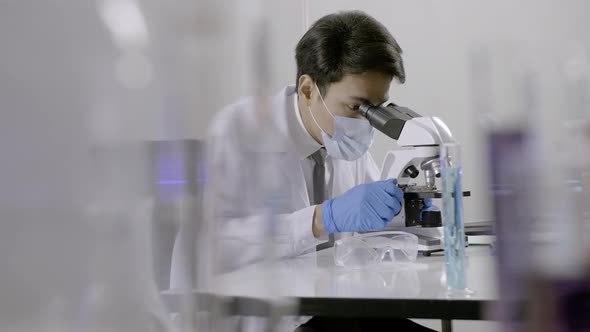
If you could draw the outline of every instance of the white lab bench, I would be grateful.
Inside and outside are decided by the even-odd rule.
[[[451,320],[485,320],[485,309],[496,301],[497,294],[495,261],[487,245],[466,248],[468,287],[476,292],[472,295],[449,297],[446,289],[443,253],[435,253],[428,257],[419,256],[416,262],[407,266],[393,266],[362,270],[351,270],[333,265],[333,248],[295,258],[277,261],[272,264],[258,263],[216,277],[216,284],[211,290],[196,292],[201,307],[208,306],[204,301],[209,298],[225,299],[233,315],[268,315],[270,299],[282,298],[292,305],[284,314],[312,316],[382,318],[418,318],[443,320],[443,331],[451,330]],[[177,291],[163,292],[164,300],[172,308],[179,305]]]

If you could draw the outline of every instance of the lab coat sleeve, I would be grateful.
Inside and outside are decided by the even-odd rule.
[[[238,218],[219,220],[222,225],[219,230],[219,250],[224,267],[238,267],[267,257],[291,257],[296,256],[314,248],[320,241],[315,238],[311,231],[311,222],[315,208],[311,206],[292,213],[265,216],[261,215],[255,215]],[[274,223],[273,227],[268,227],[270,223]],[[269,228],[274,228],[270,234]]]

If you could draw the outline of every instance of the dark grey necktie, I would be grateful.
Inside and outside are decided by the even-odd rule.
[[[326,190],[325,165],[326,151],[323,147],[309,157],[314,161],[313,174],[313,196],[310,200],[313,205],[322,204],[324,200],[328,198],[328,194]],[[333,234],[329,234],[329,242],[323,243],[316,246],[316,251],[327,248],[332,247],[334,242],[334,238]]]
[[[323,203],[327,196],[325,182],[325,159],[326,153],[325,149],[321,148],[308,157],[314,161],[313,172],[313,195],[310,200],[312,205],[321,204]]]

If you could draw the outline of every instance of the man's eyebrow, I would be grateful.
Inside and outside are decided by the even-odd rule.
[[[370,103],[372,102],[367,99],[362,97],[354,96],[353,96],[350,98],[361,102],[365,104],[368,104],[372,106],[379,106],[384,103],[388,101],[389,99],[389,97],[388,97],[384,100],[376,104]]]

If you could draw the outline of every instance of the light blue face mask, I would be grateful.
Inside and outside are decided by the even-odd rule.
[[[325,108],[334,119],[334,134],[331,136],[324,130],[320,127],[313,114],[309,105],[308,108],[313,120],[320,130],[327,153],[334,158],[350,161],[360,158],[363,154],[367,152],[373,141],[374,134],[374,130],[368,121],[362,119],[358,119],[339,116],[334,116],[327,106],[316,84],[316,89]]]

